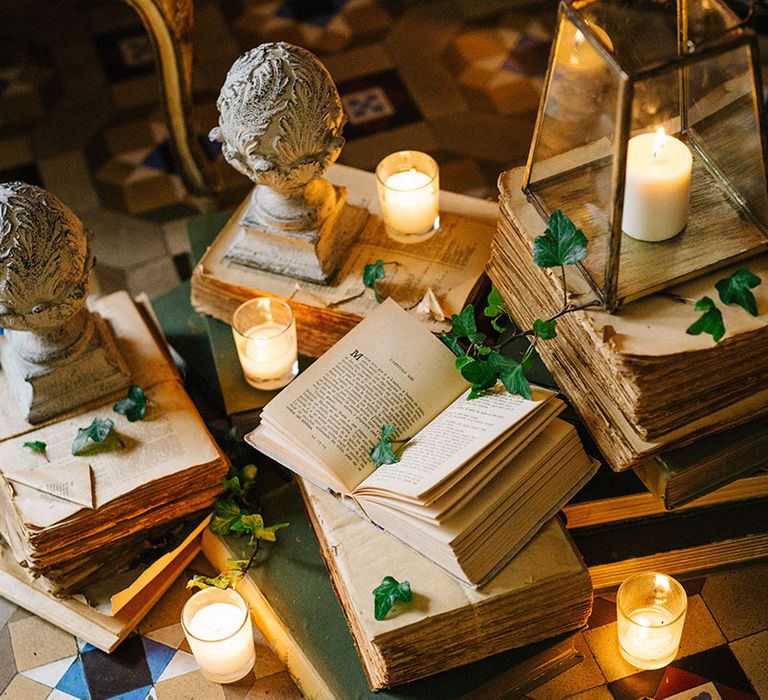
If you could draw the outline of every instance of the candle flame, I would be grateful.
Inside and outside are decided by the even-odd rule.
[[[659,128],[656,132],[656,134],[653,146],[653,157],[656,158],[661,151],[667,139],[666,133],[663,127],[659,127]]]

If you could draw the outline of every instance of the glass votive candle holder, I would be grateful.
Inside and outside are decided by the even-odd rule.
[[[294,379],[298,372],[297,340],[295,318],[290,305],[283,301],[268,297],[258,297],[245,302],[238,307],[233,316],[232,329],[240,363],[247,382],[255,388],[262,390],[271,390],[284,387]]]
[[[383,220],[387,234],[396,241],[408,243],[423,241],[433,235],[439,227],[439,168],[437,162],[427,154],[417,151],[399,151],[384,158],[376,167],[376,179]]]
[[[673,661],[678,652],[687,608],[687,596],[681,584],[670,576],[654,572],[641,572],[631,576],[622,583],[616,596],[618,636],[621,654],[628,662],[641,669],[656,669],[664,667]]]
[[[255,648],[249,608],[241,595],[231,589],[207,588],[196,593],[187,602],[182,610],[181,621],[188,642],[202,674],[208,679],[217,683],[233,683],[245,677],[252,670],[255,660]]]

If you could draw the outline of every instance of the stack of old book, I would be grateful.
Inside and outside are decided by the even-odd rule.
[[[556,417],[564,407],[553,392],[536,387],[530,401],[497,389],[468,401],[468,385],[455,368],[453,354],[395,301],[387,300],[264,407],[260,426],[245,440],[304,479],[307,507],[372,688],[408,681],[499,652],[537,642],[583,626],[591,606],[591,584],[587,570],[561,524],[553,519],[563,504],[584,485],[598,467],[584,451],[574,427]],[[386,576],[409,579],[417,596],[411,609],[383,622],[374,619],[371,591]],[[387,424],[394,440],[406,440],[395,462],[376,467],[369,454]]]
[[[685,331],[698,316],[693,310],[692,301],[715,294],[715,282],[733,271],[726,268],[626,305],[615,314],[589,309],[558,318],[558,337],[537,346],[545,362],[595,440],[604,456],[615,470],[624,470],[655,456],[768,413],[768,285],[764,284],[754,290],[760,314],[754,318],[738,307],[724,306],[723,313],[727,334],[718,344],[708,335],[691,336]],[[522,191],[522,168],[504,173],[500,179],[500,216],[488,271],[520,323],[527,327],[537,318],[548,318],[561,309],[564,291],[572,303],[583,304],[596,297],[578,270],[569,269],[565,291],[555,271],[539,268],[532,261],[533,240],[545,230],[540,215]],[[749,260],[750,270],[768,280],[768,255]]]
[[[198,525],[220,492],[228,463],[202,422],[149,319],[126,293],[116,293],[100,300],[93,306],[112,327],[135,384],[142,387],[149,402],[145,420],[130,422],[111,408],[119,396],[108,396],[97,405],[85,406],[44,425],[27,425],[17,414],[4,377],[0,372],[1,420],[0,455],[0,532],[17,565],[6,555],[0,562],[0,575],[13,576],[18,588],[17,602],[37,610],[41,593],[63,596],[115,576],[168,535],[169,525],[185,518]],[[72,443],[80,428],[87,428],[95,418],[114,420],[113,437],[78,456],[72,454]],[[29,449],[28,444],[43,446],[42,451]]]
[[[240,222],[249,197],[223,226],[219,214],[204,217],[189,226],[193,244],[211,223],[219,232],[194,269],[192,277],[192,303],[197,311],[229,324],[236,307],[259,293],[286,299],[295,312],[300,353],[312,357],[321,355],[379,305],[373,290],[363,285],[363,271],[366,265],[383,260],[385,277],[377,283],[381,294],[393,298],[419,318],[433,331],[448,330],[450,314],[458,313],[480,288],[494,230],[496,207],[493,203],[449,192],[441,192],[441,226],[439,235],[417,246],[399,243],[387,237],[378,210],[375,177],[372,173],[334,164],[328,171],[328,178],[334,185],[346,187],[348,206],[361,217],[361,230],[340,268],[328,285],[304,281],[246,265],[236,251],[238,238],[246,233]],[[419,303],[429,291],[442,310],[435,313],[420,313]]]

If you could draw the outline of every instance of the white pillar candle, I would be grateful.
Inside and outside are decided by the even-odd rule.
[[[649,669],[660,668],[672,662],[677,654],[684,624],[687,602],[685,591],[677,581],[663,574],[648,572],[634,575],[624,582],[617,593],[617,626],[620,649],[623,657],[638,668]]]
[[[687,222],[689,206],[689,194],[693,161],[690,149],[680,140],[666,134],[661,127],[655,134],[645,133],[632,138],[628,141],[622,229],[626,234],[638,240],[655,242],[669,239],[684,229]]]
[[[249,609],[240,595],[230,589],[208,588],[197,593],[187,602],[182,613],[182,623],[190,647],[203,675],[210,680],[220,683],[234,682],[245,676],[252,669],[255,659],[255,649]]]
[[[437,163],[429,155],[416,151],[402,151],[389,155],[379,163],[376,170],[378,191],[383,220],[389,236],[403,242],[414,242],[423,240],[433,234],[439,226],[439,173]]]
[[[266,390],[281,388],[290,382],[296,375],[298,371],[296,326],[292,311],[286,302],[264,297],[251,300],[241,305],[233,316],[232,328],[239,359],[245,377],[249,384],[259,389]]]

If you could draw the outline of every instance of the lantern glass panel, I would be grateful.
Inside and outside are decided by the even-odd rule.
[[[585,1],[562,0],[546,83],[523,186],[545,220],[554,209],[562,209],[590,239],[590,254],[580,268],[609,309],[764,250],[768,244],[768,194],[765,165],[766,139],[763,124],[762,88],[757,79],[756,41],[752,33],[739,25],[739,19],[719,0],[599,0]],[[676,146],[670,136],[685,145],[680,155],[692,162],[689,208],[678,207],[680,228],[663,241],[637,240],[621,230],[632,231],[623,214],[638,201],[625,187],[628,142],[635,136],[656,133],[663,127],[665,143]],[[651,219],[665,208],[651,208]]]

